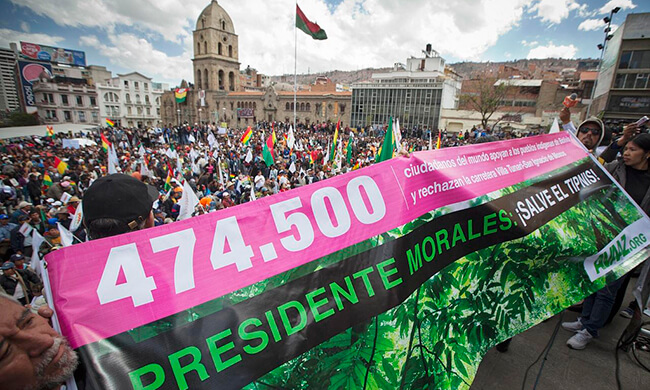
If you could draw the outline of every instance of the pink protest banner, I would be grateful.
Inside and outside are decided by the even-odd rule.
[[[439,207],[467,200],[541,175],[587,157],[585,150],[568,134],[560,133],[501,142],[414,153],[408,158],[398,158],[294,190],[221,211],[146,230],[72,246],[52,253],[46,257],[56,309],[62,331],[75,348],[112,336],[182,311],[327,255],[402,225]]]

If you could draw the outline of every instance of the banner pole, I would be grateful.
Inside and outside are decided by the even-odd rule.
[[[296,117],[297,95],[297,28],[294,20],[294,96],[293,119],[293,126],[295,132],[296,128]],[[295,11],[293,12],[297,12],[297,0],[296,0],[295,5],[296,3]]]

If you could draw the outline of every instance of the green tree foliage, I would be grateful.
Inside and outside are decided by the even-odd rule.
[[[404,302],[367,322],[354,327],[283,365],[247,387],[251,389],[272,388],[293,389],[302,388],[353,389],[468,389],[484,354],[496,344],[531,327],[599,289],[634,265],[629,263],[615,274],[591,283],[581,262],[600,249],[630,223],[641,216],[619,190],[604,189],[562,214],[528,236],[480,250],[458,260],[428,280]],[[440,212],[434,212],[383,237],[378,242],[407,234]],[[494,197],[516,190],[511,188]]]

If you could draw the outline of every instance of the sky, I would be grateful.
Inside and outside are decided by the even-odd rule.
[[[217,2],[231,15],[239,42],[239,59],[242,69],[250,66],[267,75],[294,74],[294,53],[297,45],[297,72],[315,74],[331,70],[355,70],[367,68],[389,67],[412,56],[420,56],[428,42],[449,63],[465,61],[507,61],[525,58],[597,58],[601,55],[596,45],[603,42],[605,24],[602,19],[615,7],[622,8],[613,18],[613,30],[624,22],[627,14],[650,12],[650,2],[642,0],[300,0],[298,4],[307,17],[327,32],[328,40],[316,41],[299,30],[295,35],[295,0],[222,0]],[[9,48],[9,43],[23,41],[85,51],[88,64],[104,65],[116,75],[137,71],[157,81],[177,86],[183,78],[192,82],[193,31],[201,11],[209,4],[209,0],[0,0],[0,47]]]

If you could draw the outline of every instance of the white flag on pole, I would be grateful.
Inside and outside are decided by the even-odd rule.
[[[225,184],[221,168],[221,161],[219,158],[217,162],[218,166],[219,174],[219,179],[222,186],[225,187]]]
[[[560,132],[560,127],[557,118],[554,118],[554,119],[553,123],[549,132],[549,134],[557,133]]]
[[[295,162],[291,161],[293,162],[291,163],[289,168],[288,169],[292,174],[295,173],[296,169]]]
[[[77,208],[71,222],[70,227],[70,231],[74,232],[75,231],[80,227],[83,219],[83,210],[82,203],[80,203],[77,207]]]
[[[61,240],[61,244],[65,247],[70,246],[73,244],[73,239],[74,241],[73,235],[71,232],[58,222],[57,223],[57,227],[60,233]]]
[[[397,150],[401,150],[401,141],[402,137],[401,136],[401,132],[399,124],[399,118],[396,118],[393,128],[394,138]]]
[[[30,265],[33,269],[37,269],[39,260],[40,260],[39,255],[39,249],[41,245],[45,240],[36,229],[32,229],[32,246],[33,252],[31,260]]]
[[[255,189],[255,188],[254,184],[251,185],[250,196],[250,200],[252,201],[256,200]]]
[[[293,128],[291,125],[288,132],[287,141],[287,146],[288,146],[290,150],[294,148],[295,140],[295,138]]]
[[[245,162],[248,163],[250,163],[253,159],[253,157],[251,149],[249,149],[245,158]]]
[[[207,138],[210,148],[212,149],[217,142],[216,138],[215,137],[212,132],[210,132]]]
[[[138,152],[140,156],[144,156],[146,153],[146,151],[144,147],[142,146],[144,145],[140,145]]]
[[[108,169],[108,174],[113,174],[118,173],[117,168],[119,165],[119,159],[117,158],[117,154],[112,143],[108,153],[108,164],[107,171]]]
[[[182,196],[178,202],[180,207],[179,213],[178,220],[183,220],[191,217],[194,211],[195,207],[199,204],[199,200],[195,193],[189,185],[186,180],[183,184],[183,192]]]

